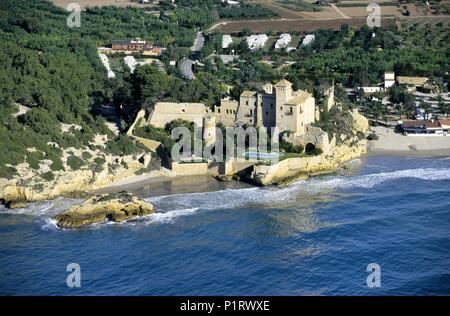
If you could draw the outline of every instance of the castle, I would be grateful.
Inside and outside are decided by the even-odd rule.
[[[239,101],[229,100],[222,100],[220,105],[214,107],[214,115],[218,121],[226,126],[230,126],[237,123],[244,124],[250,126],[272,128],[277,127],[280,132],[288,131],[297,135],[305,134],[305,127],[315,122],[315,99],[309,92],[300,90],[294,92],[292,88],[292,83],[286,80],[282,80],[275,85],[269,84],[264,85],[263,92],[247,91],[243,91],[240,97]]]
[[[279,132],[289,132],[294,135],[300,136],[305,134],[306,128],[318,119],[318,111],[315,104],[315,99],[309,92],[301,90],[294,91],[290,82],[286,80],[282,80],[275,85],[265,84],[260,92],[254,91],[243,91],[238,101],[234,100],[224,99],[211,110],[202,103],[182,103],[160,102],[153,105],[145,123],[158,127],[162,127],[176,119],[181,119],[193,122],[206,121],[210,122],[214,117],[214,122],[221,123],[226,126],[242,125],[271,128],[278,128]],[[329,110],[334,105],[334,89],[330,88],[324,93],[327,98],[327,106]]]

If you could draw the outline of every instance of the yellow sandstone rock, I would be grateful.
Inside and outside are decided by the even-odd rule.
[[[340,145],[336,145],[336,137],[329,142],[328,150],[317,156],[288,158],[271,165],[255,165],[253,171],[250,176],[249,180],[260,185],[283,184],[288,184],[299,179],[304,179],[310,176],[335,172],[343,163],[357,158],[366,153],[366,147],[367,143],[363,133],[359,136],[351,136],[347,135]],[[353,130],[355,134],[368,132],[369,127],[368,120],[356,111],[350,112],[353,119]]]
[[[113,193],[98,195],[91,198],[79,205],[73,206],[66,211],[59,214],[54,217],[59,227],[68,229],[81,228],[96,223],[100,223],[108,221],[120,222],[142,216],[148,215],[154,213],[153,205],[127,192],[123,191],[118,193]]]

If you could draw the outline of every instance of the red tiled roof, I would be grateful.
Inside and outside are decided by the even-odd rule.
[[[440,119],[439,121],[440,125],[446,125],[450,126],[450,120],[446,119]]]
[[[416,127],[436,128],[440,128],[441,127],[439,123],[430,121],[428,120],[417,120],[413,121],[405,121],[403,122],[403,126],[407,128]]]

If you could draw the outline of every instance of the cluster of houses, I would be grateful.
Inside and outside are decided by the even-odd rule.
[[[381,91],[385,91],[396,84],[406,86],[408,91],[412,92],[417,91],[428,93],[436,91],[436,86],[431,82],[429,78],[425,77],[405,76],[396,76],[394,72],[384,72],[384,81],[374,86],[363,86],[358,89],[362,89],[365,95],[369,95]]]
[[[264,48],[269,40],[269,36],[265,34],[255,34],[247,37],[246,40],[247,46],[250,50],[255,51]],[[274,46],[275,49],[286,49],[288,52],[296,49],[296,47],[289,46],[293,39],[291,35],[287,33],[282,33],[277,40]],[[229,48],[230,44],[233,43],[233,38],[229,35],[222,35],[222,49],[226,49]],[[315,38],[315,34],[307,34],[303,39],[300,46],[304,47],[309,45],[313,42]]]

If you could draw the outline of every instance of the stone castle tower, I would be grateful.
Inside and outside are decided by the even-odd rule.
[[[291,99],[292,97],[292,83],[284,79],[283,79],[274,86],[275,87],[276,103],[276,109],[275,111],[276,115],[275,122],[276,126],[280,128],[280,130],[284,130],[283,121],[283,105],[287,103],[287,101]]]

